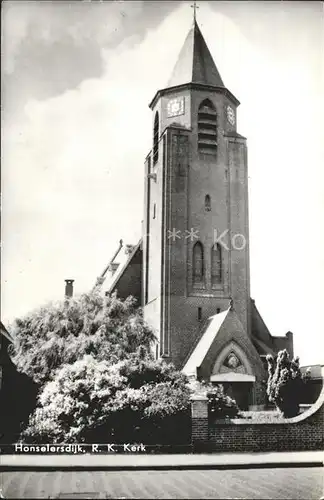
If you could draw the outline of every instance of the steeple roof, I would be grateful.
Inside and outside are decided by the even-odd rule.
[[[203,87],[211,91],[215,89],[217,92],[226,95],[237,107],[240,103],[238,100],[225,86],[219,73],[209,50],[201,32],[195,18],[194,23],[186,38],[179,55],[171,77],[166,87],[157,91],[149,106],[152,110],[158,99],[163,95],[170,94],[176,89],[186,88],[186,87],[203,89]]]
[[[171,87],[188,83],[195,83],[209,85],[219,87],[224,87],[224,84],[211,55],[203,36],[195,19],[194,18],[194,23],[186,38],[173,71],[172,75],[166,87]]]

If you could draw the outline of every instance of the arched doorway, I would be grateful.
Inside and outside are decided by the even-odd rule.
[[[236,401],[241,410],[247,410],[252,403],[253,405],[253,386],[256,380],[250,363],[243,349],[235,342],[228,343],[217,357],[212,370],[210,381],[214,384],[222,384],[224,388],[225,393]]]

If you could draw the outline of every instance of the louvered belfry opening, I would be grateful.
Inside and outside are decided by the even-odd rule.
[[[208,98],[200,104],[198,112],[198,149],[199,153],[204,154],[216,156],[217,150],[217,115],[216,110],[212,102]]]

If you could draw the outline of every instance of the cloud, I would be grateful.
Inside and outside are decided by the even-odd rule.
[[[142,41],[135,34],[127,38],[114,50],[102,47],[103,74],[98,78],[85,79],[75,88],[44,100],[29,99],[24,108],[24,116],[4,128],[3,139],[4,166],[3,173],[3,233],[4,237],[3,256],[4,295],[3,310],[16,310],[15,315],[42,301],[61,296],[63,278],[74,275],[78,291],[90,288],[96,276],[107,263],[117,241],[122,236],[134,243],[140,235],[143,210],[143,161],[151,147],[151,114],[148,103],[159,86],[163,87],[176,57],[172,44],[164,44],[165,33],[179,25],[176,18],[164,20],[157,30],[149,30]],[[185,20],[177,40],[180,46],[187,27]],[[16,303],[17,294],[16,281],[20,283],[20,304]]]
[[[124,40],[134,36],[140,41],[145,37],[147,30],[152,29],[161,23],[166,14],[177,8],[179,2],[160,2],[156,7],[156,2],[146,1],[136,1],[126,2],[120,1],[86,2],[78,1],[46,2],[8,1],[3,4],[2,18],[3,78],[2,82],[5,95],[5,117],[12,117],[30,98],[45,99],[62,93],[66,90],[74,88],[85,79],[101,77],[103,71],[101,56],[101,48],[112,49],[117,48]]]
[[[3,7],[4,66],[5,72],[12,73],[16,68],[18,62],[17,58],[24,50],[25,44],[29,45],[29,51],[34,47],[37,51],[41,45],[44,49],[52,47],[63,39],[69,39],[70,45],[81,46],[95,42],[102,44],[109,43],[113,34],[121,28],[123,22],[122,17],[122,2],[89,3],[85,2],[47,2],[7,1]],[[141,9],[141,2],[132,2],[128,11],[128,15],[133,16],[134,11]],[[29,52],[28,57],[29,61],[33,58],[33,53]]]
[[[114,252],[120,238],[134,244],[141,231],[144,159],[151,146],[151,112],[147,106],[157,90],[165,86],[192,20],[192,14],[187,2],[174,6],[166,2],[116,2],[125,10],[126,18],[108,5],[111,18],[95,8],[79,11],[59,10],[55,1],[45,15],[40,6],[50,2],[37,2],[37,17],[34,8],[6,24],[14,27],[11,51],[13,62],[11,77],[16,79],[15,89],[9,96],[5,86],[3,98],[5,108],[10,96],[13,104],[3,126],[2,147],[3,164],[2,179],[3,200],[2,309],[5,320],[24,313],[44,301],[62,297],[65,277],[75,278],[76,293],[89,289]],[[214,2],[198,10],[203,33],[227,86],[242,102],[239,111],[239,131],[248,137],[249,146],[252,292],[272,332],[280,334],[291,328],[302,339],[303,331],[299,325],[307,326],[307,312],[300,318],[299,303],[306,309],[316,303],[319,312],[323,291],[311,279],[320,274],[319,265],[322,245],[319,232],[321,162],[321,109],[319,104],[323,99],[320,81],[319,48],[314,51],[313,40],[299,41],[297,56],[291,45],[273,49],[268,38],[272,28],[272,17],[262,21],[267,28],[264,38],[257,43],[249,36],[247,14],[242,11],[238,20],[226,11],[214,12]],[[303,233],[312,256],[293,248]],[[319,344],[321,321],[312,317],[313,339]],[[293,29],[289,27],[290,39],[300,32],[298,22]],[[86,51],[86,40],[94,41],[91,50]],[[61,58],[65,41],[67,56]],[[92,65],[92,51],[97,56]]]

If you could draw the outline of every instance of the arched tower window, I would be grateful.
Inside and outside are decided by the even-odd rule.
[[[155,164],[157,162],[159,153],[159,148],[158,150],[159,142],[159,114],[160,113],[156,112],[154,120],[153,142],[153,164]]]
[[[221,283],[222,281],[222,254],[221,245],[217,243],[217,244],[213,245],[212,249],[211,262],[211,277],[212,285],[216,285]]]
[[[193,248],[193,283],[196,284],[202,284],[204,277],[204,257],[203,246],[200,242],[196,242]]]
[[[205,197],[205,211],[209,212],[210,210],[211,212],[211,200],[210,195],[207,194]]]
[[[216,155],[217,151],[217,115],[216,110],[213,104],[209,99],[205,99],[200,105],[198,111],[198,149],[199,153],[211,155]]]

